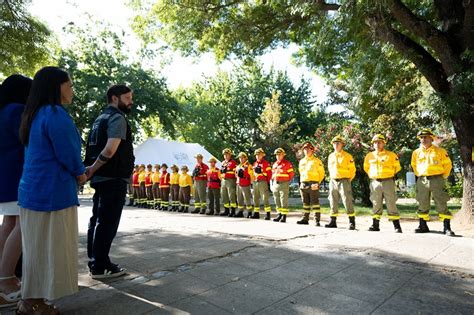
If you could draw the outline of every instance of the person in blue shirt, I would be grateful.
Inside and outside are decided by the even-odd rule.
[[[0,86],[0,140],[0,186],[0,215],[3,215],[3,222],[0,228],[0,308],[14,305],[19,301],[21,293],[20,286],[20,281],[15,275],[15,268],[21,254],[21,234],[19,218],[18,195],[18,187],[23,167],[24,149],[19,139],[19,132],[21,117],[31,85],[32,80],[22,75],[14,74],[5,79]]]
[[[35,74],[20,126],[20,140],[26,147],[23,171],[18,190],[18,203],[20,207],[20,221],[22,234],[23,254],[22,300],[18,303],[18,314],[45,313],[54,314],[58,312],[55,306],[46,302],[78,291],[78,227],[77,208],[78,204],[77,187],[85,183],[87,179],[81,157],[81,137],[71,117],[64,106],[70,105],[74,94],[70,77],[66,72],[56,67],[44,67]]]

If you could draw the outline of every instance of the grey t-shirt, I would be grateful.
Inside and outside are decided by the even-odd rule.
[[[127,123],[124,115],[116,114],[110,118],[108,122],[107,133],[108,138],[119,138],[126,141]],[[107,180],[116,179],[112,177],[97,176],[93,176],[91,180],[91,184],[107,181]],[[122,179],[128,183],[130,183],[130,178],[124,178]]]

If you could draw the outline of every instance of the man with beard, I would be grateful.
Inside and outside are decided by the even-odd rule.
[[[93,200],[93,213],[89,223],[87,249],[90,260],[88,264],[92,278],[96,279],[117,277],[124,274],[125,270],[118,265],[112,263],[109,257],[109,252],[118,228],[125,199],[126,188],[133,170],[134,160],[131,128],[125,116],[131,112],[132,103],[132,90],[124,85],[112,85],[107,92],[107,99],[109,104],[93,123],[87,144],[85,163],[87,167],[86,175],[91,179],[91,187],[95,189]]]

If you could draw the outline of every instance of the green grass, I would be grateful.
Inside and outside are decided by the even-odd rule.
[[[401,205],[397,205],[401,218],[406,219],[416,219],[417,217],[416,213],[417,209],[417,204],[403,204]],[[372,208],[363,206],[359,204],[355,204],[355,211],[357,216],[372,216]],[[448,204],[448,208],[453,214],[460,210],[462,204]],[[296,205],[290,205],[290,212],[302,212],[302,206]],[[329,214],[329,205],[321,205],[321,212],[325,214]],[[432,205],[430,213],[431,216],[437,216],[437,213]],[[344,207],[341,204],[339,208],[340,213],[345,213]],[[387,216],[385,205],[384,207],[384,216]]]

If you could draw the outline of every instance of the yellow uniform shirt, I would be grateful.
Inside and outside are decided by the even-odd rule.
[[[305,157],[299,161],[299,166],[298,168],[300,176],[300,181],[303,182],[315,181],[319,183],[324,179],[325,173],[323,165],[320,159],[316,158],[314,155],[309,157]]]
[[[374,179],[378,179],[393,178],[401,169],[400,163],[397,155],[393,152],[386,150],[379,152],[376,150],[367,154],[364,160],[364,171],[368,174],[369,178]]]
[[[155,171],[154,173],[153,171],[152,178],[152,182],[155,184],[159,184],[160,179],[161,175],[159,171]]]
[[[335,152],[331,153],[328,158],[328,167],[331,179],[342,179],[347,178],[351,180],[355,177],[356,171],[354,160],[352,155],[343,150],[339,153]]]
[[[171,173],[170,176],[170,184],[173,185],[179,185],[179,181],[180,175],[179,173]]]
[[[138,177],[139,183],[144,182],[145,182],[146,174],[146,172],[144,171],[140,171]]]
[[[452,163],[445,149],[433,145],[426,149],[422,147],[415,150],[412,155],[411,164],[412,167],[416,176],[424,176],[443,175],[444,179],[448,177],[452,168]]]
[[[186,173],[187,174],[180,174],[179,179],[179,186],[182,187],[192,186],[193,182],[192,183],[192,179],[190,175]]]

